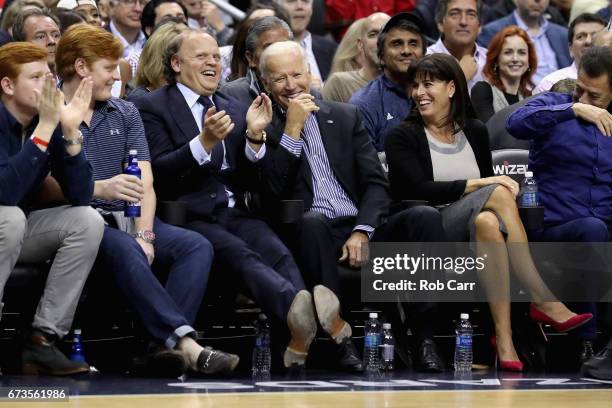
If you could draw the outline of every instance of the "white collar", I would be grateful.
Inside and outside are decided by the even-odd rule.
[[[191,110],[197,102],[198,104],[198,98],[199,100],[200,95],[195,92],[191,89],[185,85],[177,82],[177,87],[183,96],[188,105]],[[208,97],[213,104],[214,105],[213,101],[212,96],[208,96]]]

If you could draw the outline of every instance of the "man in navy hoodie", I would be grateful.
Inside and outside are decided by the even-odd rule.
[[[70,329],[80,295],[97,253],[104,227],[102,218],[89,206],[94,186],[92,170],[82,150],[82,137],[79,130],[92,89],[92,79],[84,79],[79,86],[78,96],[65,106],[63,95],[56,87],[46,61],[47,52],[34,44],[19,42],[5,45],[0,50],[0,226],[0,300],[6,282],[17,261],[28,262],[42,262],[53,258],[46,284],[35,314],[31,333],[26,340],[22,363],[24,373],[37,374],[66,375],[89,371],[87,364],[70,361],[55,347],[54,342],[67,334]],[[47,208],[41,196],[53,201],[64,201],[65,205]]]

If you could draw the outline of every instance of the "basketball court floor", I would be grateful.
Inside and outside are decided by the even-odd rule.
[[[95,374],[72,378],[9,376],[0,377],[2,396],[0,406],[20,408],[35,407],[72,407],[85,408],[144,407],[148,408],[169,407],[183,408],[192,407],[260,407],[281,408],[323,407],[346,408],[447,407],[500,407],[542,408],[547,407],[612,408],[612,382],[583,378],[579,373],[563,374],[544,373],[532,374],[500,373],[485,371],[459,375],[449,371],[436,375],[397,370],[391,374],[349,375],[309,370],[299,375],[273,375],[269,378],[254,378],[244,375],[225,378],[140,379],[126,376]],[[68,398],[58,402],[29,400],[17,402],[15,398],[18,391],[32,388],[65,390]],[[13,399],[8,398],[8,393],[12,390]]]

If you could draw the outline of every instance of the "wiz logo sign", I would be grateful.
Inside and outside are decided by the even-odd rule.
[[[497,175],[511,175],[524,174],[527,170],[527,164],[511,164],[507,161],[505,161],[500,165],[494,165],[494,173]]]

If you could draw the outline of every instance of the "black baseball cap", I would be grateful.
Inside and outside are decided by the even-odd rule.
[[[410,12],[401,12],[391,17],[383,27],[379,33],[385,33],[397,26],[404,21],[408,22],[415,26],[419,30],[420,34],[424,32],[424,23],[420,17]]]

